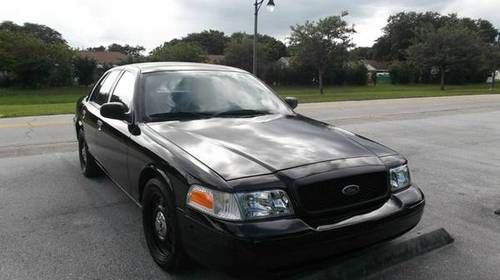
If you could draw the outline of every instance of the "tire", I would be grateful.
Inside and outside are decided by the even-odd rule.
[[[89,178],[96,177],[101,175],[101,171],[95,160],[93,156],[89,153],[87,144],[85,140],[84,133],[82,129],[80,129],[78,135],[78,147],[79,159],[82,172],[84,176]]]
[[[143,227],[146,240],[150,253],[157,264],[164,270],[168,272],[173,272],[181,270],[187,260],[184,251],[182,247],[176,212],[176,208],[171,193],[163,182],[157,178],[153,178],[148,181],[144,187],[142,203]]]

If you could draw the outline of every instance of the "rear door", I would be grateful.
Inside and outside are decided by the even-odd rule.
[[[97,130],[97,140],[101,154],[102,163],[111,177],[121,186],[128,190],[130,186],[128,178],[127,158],[128,150],[128,142],[130,137],[129,124],[125,121],[112,119],[101,117],[102,123],[101,130]],[[112,92],[110,102],[118,102],[124,104],[128,109],[129,114],[133,109],[133,101],[136,79],[136,73],[125,70],[121,75]]]
[[[93,157],[102,164],[102,150],[99,145],[97,136],[102,129],[102,119],[100,115],[100,107],[109,101],[110,93],[120,73],[120,70],[115,70],[107,73],[104,76],[98,83],[90,96],[86,107],[82,111],[82,117],[84,125],[85,136],[89,150]]]

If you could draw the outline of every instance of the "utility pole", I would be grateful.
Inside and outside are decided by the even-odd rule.
[[[255,0],[254,7],[254,27],[253,48],[253,75],[257,77],[257,44],[258,24],[258,14],[261,7],[264,1],[265,0]],[[275,5],[273,0],[269,0],[267,4],[267,8],[271,13],[274,9]]]

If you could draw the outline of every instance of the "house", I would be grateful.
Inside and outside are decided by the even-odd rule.
[[[280,57],[276,62],[276,63],[281,70],[286,69],[290,67],[291,61],[291,57]]]
[[[97,68],[110,68],[121,64],[127,61],[128,57],[127,55],[120,52],[112,51],[80,51],[79,55],[81,58],[85,58],[95,60],[97,64]]]
[[[367,68],[368,72],[379,73],[388,72],[388,64],[387,62],[371,60],[361,60],[361,64],[362,62],[366,68]]]
[[[225,57],[224,55],[218,55],[208,54],[210,55],[206,55],[206,59],[205,57],[206,63],[215,64],[221,64],[223,61]]]
[[[368,72],[368,83],[371,84],[375,84],[379,82],[390,82],[390,76],[388,68],[389,63],[387,62],[371,60],[361,60],[360,62],[367,68]]]

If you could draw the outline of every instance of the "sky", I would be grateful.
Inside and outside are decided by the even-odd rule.
[[[0,21],[8,20],[20,24],[27,22],[43,24],[59,31],[72,47],[84,48],[115,43],[145,46],[149,50],[174,38],[180,38],[189,33],[210,29],[222,30],[227,34],[239,31],[253,33],[253,0],[99,0],[2,0],[0,11]],[[443,14],[456,13],[460,16],[487,19],[500,29],[499,0],[275,0],[276,8],[272,13],[262,7],[259,16],[259,33],[271,35],[285,41],[290,32],[290,26],[332,15],[338,15],[343,11],[348,10],[350,14],[346,19],[349,23],[354,25],[357,32],[353,37],[353,42],[358,46],[371,46],[380,35],[389,15],[402,11],[435,11]]]

